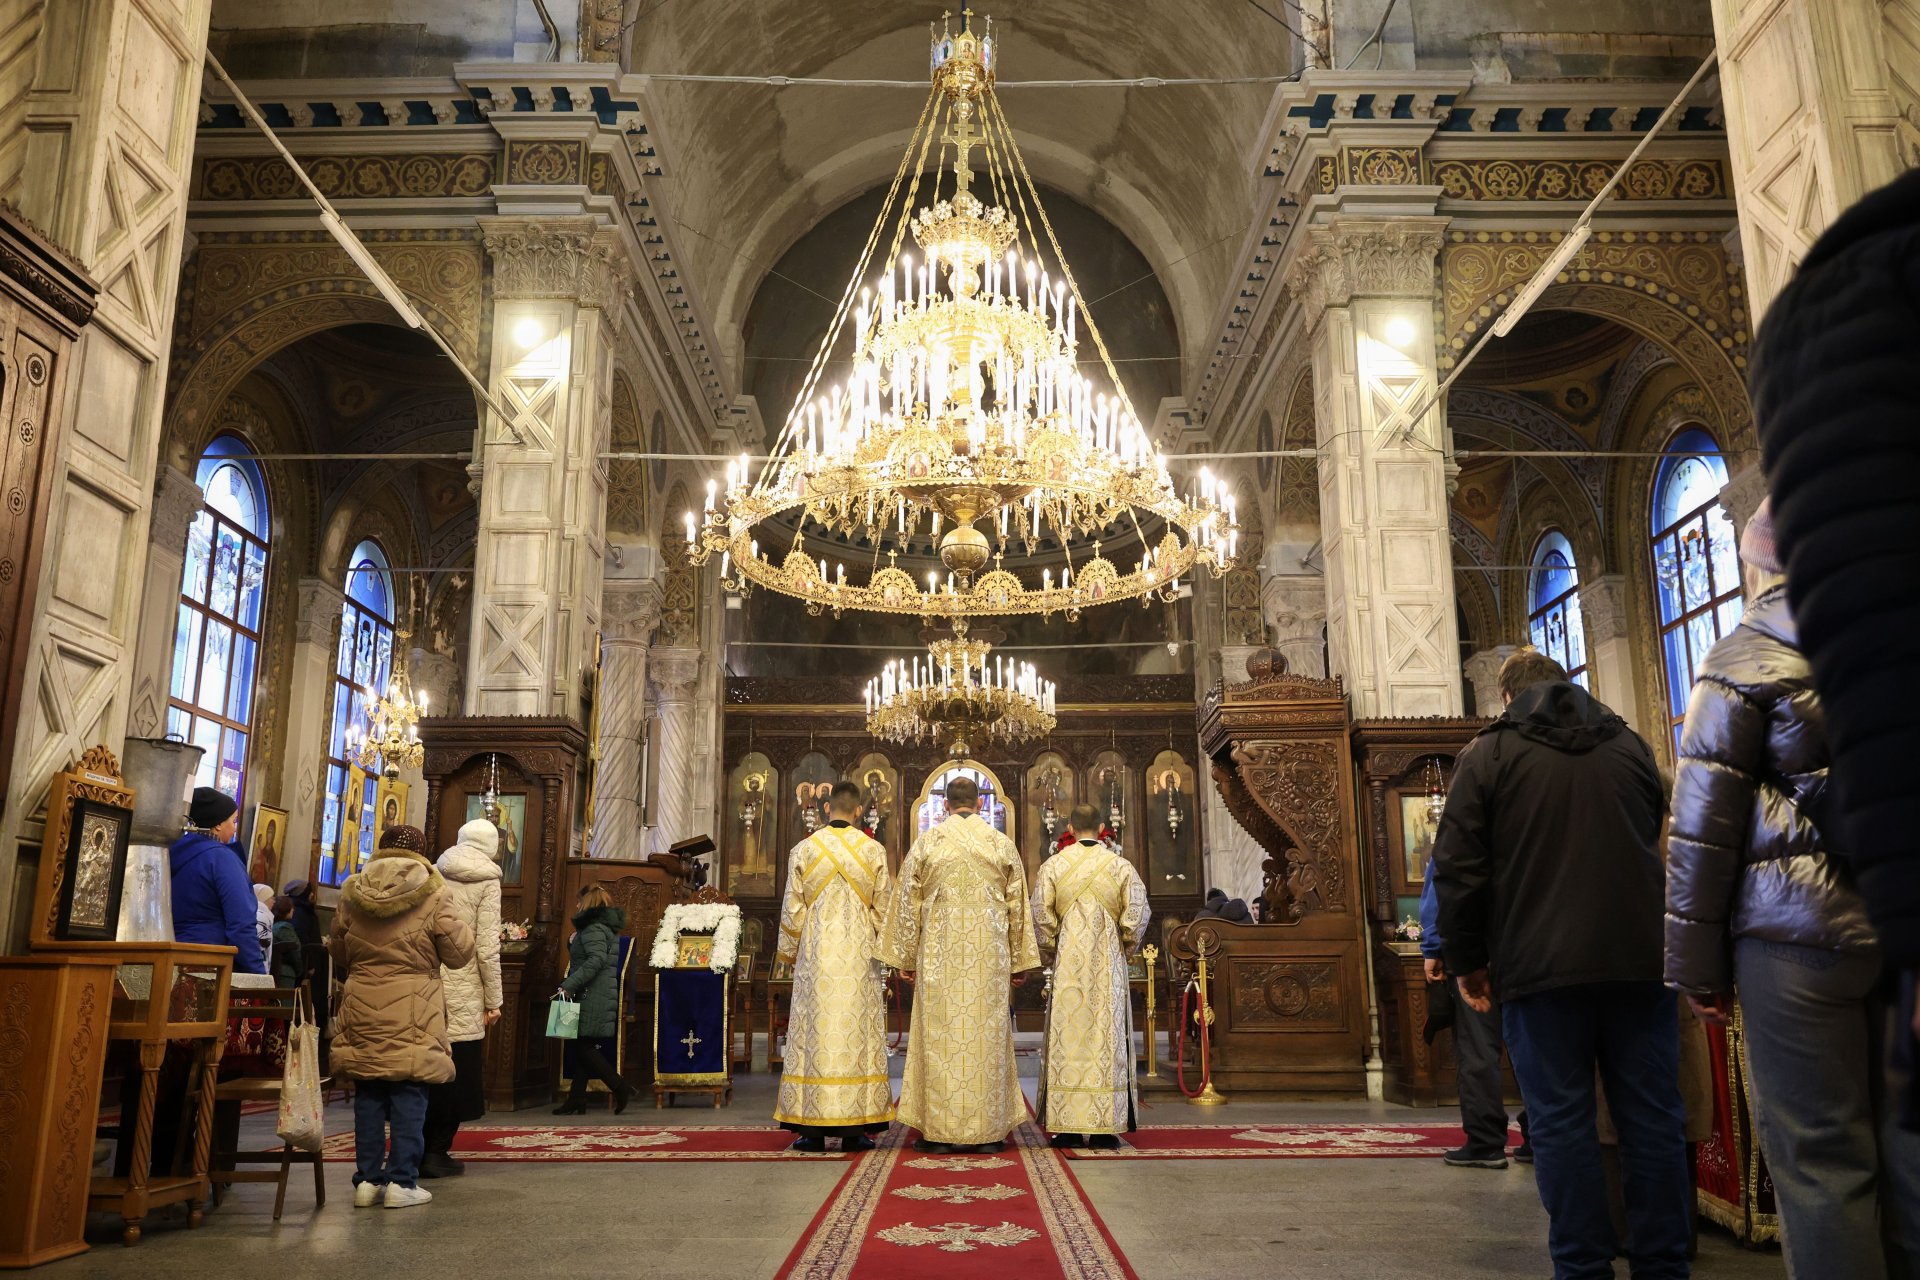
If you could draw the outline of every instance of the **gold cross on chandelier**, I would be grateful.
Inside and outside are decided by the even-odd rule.
[[[690,1060],[695,1056],[695,1048],[704,1041],[696,1035],[694,1030],[690,1028],[687,1034],[680,1042],[687,1047],[687,1055]]]

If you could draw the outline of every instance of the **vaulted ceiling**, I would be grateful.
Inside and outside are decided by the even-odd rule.
[[[891,178],[925,96],[924,90],[656,82],[652,92],[670,154],[676,214],[693,234],[680,237],[692,274],[721,333],[733,343],[766,269],[827,212]],[[1035,179],[1070,195],[1121,230],[1148,259],[1172,303],[1184,351],[1201,346],[1251,209],[1251,153],[1273,85],[1139,88],[1005,88],[1002,101]],[[669,3],[635,25],[629,57],[633,70],[654,73],[811,76],[925,81],[929,21],[939,21],[945,6],[923,0],[837,0],[831,5],[770,4],[757,0]],[[1291,70],[1290,36],[1270,18],[1242,0],[1194,0],[1179,4],[1008,4],[993,16],[1002,80],[1279,75]]]

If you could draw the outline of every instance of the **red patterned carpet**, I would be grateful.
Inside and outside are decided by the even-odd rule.
[[[994,1272],[1027,1280],[1137,1280],[1071,1172],[1030,1121],[1022,1124],[1004,1155],[921,1155],[911,1148],[912,1133],[895,1128],[878,1150],[852,1167],[779,1273],[781,1280],[877,1280],[908,1275],[936,1280]]]
[[[840,1161],[849,1158],[840,1153],[812,1154],[792,1151],[793,1133],[764,1125],[660,1127],[599,1125],[574,1127],[541,1125],[521,1126],[464,1125],[457,1134],[453,1153],[458,1159],[484,1161],[612,1162],[757,1160]],[[349,1131],[328,1136],[325,1155],[329,1161],[350,1162],[354,1159],[354,1134]]]
[[[1459,1125],[1442,1123],[1355,1124],[1320,1123],[1293,1125],[1155,1125],[1124,1136],[1122,1149],[1111,1151],[1075,1149],[1064,1153],[1075,1159],[1107,1160],[1122,1159],[1313,1158],[1342,1157],[1375,1158],[1409,1157],[1432,1158],[1465,1142],[1465,1134]],[[1510,1144],[1519,1142],[1518,1130],[1510,1131]]]

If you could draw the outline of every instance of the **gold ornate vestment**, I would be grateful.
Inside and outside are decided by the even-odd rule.
[[[1129,861],[1097,842],[1077,842],[1044,861],[1036,877],[1032,906],[1039,947],[1053,956],[1044,1061],[1038,1095],[1041,1126],[1054,1133],[1113,1134],[1134,1129],[1137,1106],[1127,962],[1144,940],[1149,911],[1145,886]]]
[[[792,849],[777,952],[795,964],[786,1052],[774,1117],[783,1124],[830,1128],[886,1124],[891,1118],[892,1105],[888,1079],[882,975],[873,955],[891,886],[884,847],[852,827],[827,826]]]
[[[1004,1140],[1024,1113],[1015,1064],[1009,983],[1011,974],[1039,967],[1039,959],[1029,920],[1024,867],[1012,841],[975,815],[955,815],[937,824],[915,842],[903,865],[878,956],[885,964],[916,974],[911,1032],[897,1117],[933,1142],[974,1145]]]

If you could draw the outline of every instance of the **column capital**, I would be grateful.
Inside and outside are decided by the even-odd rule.
[[[298,587],[298,610],[296,622],[296,642],[316,644],[330,650],[335,642],[335,631],[341,619],[345,596],[341,589],[320,578],[308,577],[300,580]]]
[[[491,216],[479,218],[484,244],[494,263],[494,296],[501,299],[560,298],[611,313],[617,312],[631,286],[632,272],[618,232],[589,215],[537,219]]]
[[[1311,324],[1329,307],[1344,306],[1358,296],[1406,297],[1430,300],[1433,295],[1437,258],[1449,218],[1433,216],[1383,218],[1342,217],[1308,229],[1306,243],[1287,270],[1285,284],[1299,298]]]
[[[605,638],[608,642],[647,646],[663,617],[662,590],[659,583],[652,579],[630,580],[608,579],[603,584],[601,615]]]
[[[1465,660],[1464,667],[1469,680],[1474,688],[1478,715],[1490,717],[1500,715],[1503,705],[1498,686],[1499,671],[1507,659],[1517,652],[1517,646],[1501,645],[1476,651]]]
[[[188,531],[204,506],[204,493],[192,478],[170,466],[162,465],[156,478],[150,528],[149,541],[152,545],[177,557],[183,556]]]
[[[1743,535],[1747,524],[1768,494],[1767,480],[1763,468],[1757,463],[1732,477],[1719,492],[1718,501],[1734,526],[1736,540]]]
[[[656,646],[648,650],[648,677],[661,694],[663,701],[681,701],[688,697],[700,674],[702,651],[698,648]]]
[[[1625,574],[1607,574],[1584,579],[1577,590],[1587,649],[1590,654],[1596,644],[1626,636],[1627,627],[1627,587]]]

